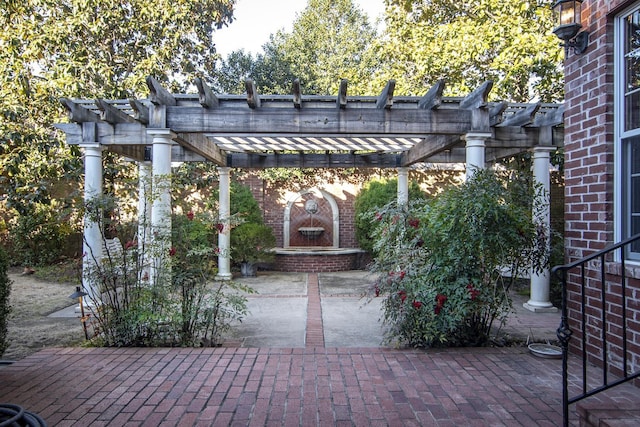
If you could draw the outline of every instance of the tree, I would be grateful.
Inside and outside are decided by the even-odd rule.
[[[252,65],[246,62],[248,58],[246,54],[235,52],[229,55],[214,72],[224,89],[245,91],[233,84],[225,85],[230,72],[238,72],[237,81],[245,77],[251,77],[256,81],[258,89],[263,93],[290,93],[293,79],[299,78],[304,94],[337,94],[341,79],[348,79],[351,93],[362,94],[370,92],[369,79],[377,62],[371,55],[370,47],[375,39],[376,31],[369,23],[367,15],[350,0],[309,0],[308,5],[296,19],[290,33],[281,30],[271,35],[269,40],[263,47],[264,53],[257,55]],[[377,93],[382,88],[375,88],[373,92]]]
[[[105,98],[125,98],[148,93],[144,83],[146,75],[152,75],[175,88],[185,84],[186,75],[200,72],[215,60],[214,28],[231,22],[234,0],[125,0],[121,1],[89,0],[26,0],[1,2],[0,24],[3,30],[0,34],[0,198],[7,201],[1,215],[15,219],[31,215],[37,209],[50,206],[51,200],[73,194],[81,169],[79,152],[65,145],[52,125],[62,119],[65,111],[59,101],[60,97]],[[116,176],[122,168],[112,168],[113,162],[104,169]],[[67,187],[60,186],[66,179]]]
[[[551,0],[524,1],[520,0],[475,0],[462,2],[454,0],[387,0],[386,17],[386,33],[376,45],[377,56],[385,59],[385,66],[380,68],[376,78],[379,82],[392,78],[398,79],[397,91],[404,93],[421,94],[439,79],[445,79],[447,83],[445,95],[464,96],[488,79],[495,82],[491,98],[524,103],[534,98],[544,102],[557,102],[563,99],[562,51],[556,37],[552,34],[553,20],[550,6]]]

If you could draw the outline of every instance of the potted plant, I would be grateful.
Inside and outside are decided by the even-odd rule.
[[[231,253],[231,257],[235,262],[240,264],[242,276],[256,276],[257,263],[273,261],[274,254],[271,250],[275,245],[275,237],[271,228],[265,225],[256,223],[244,223],[232,229],[230,239]]]

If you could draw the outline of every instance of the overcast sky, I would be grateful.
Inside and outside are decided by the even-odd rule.
[[[269,35],[282,28],[289,32],[292,28],[292,24],[296,17],[306,6],[308,0],[237,0],[233,23],[215,33],[214,38],[217,50],[223,57],[232,51],[242,49],[254,53],[260,51],[262,45],[268,41]],[[370,16],[370,21],[373,25],[377,18],[382,16],[384,9],[383,0],[353,0]]]

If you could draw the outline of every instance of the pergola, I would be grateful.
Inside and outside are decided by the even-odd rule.
[[[527,151],[533,152],[535,178],[549,190],[549,154],[563,144],[563,106],[558,104],[487,102],[493,83],[486,82],[465,97],[443,97],[444,81],[439,81],[422,96],[394,96],[395,81],[389,81],[378,96],[347,96],[348,81],[342,80],[337,96],[303,95],[298,80],[293,82],[291,95],[260,95],[252,80],[245,80],[246,95],[218,95],[200,79],[194,79],[198,94],[172,94],[151,77],[146,80],[151,95],[146,99],[106,100],[61,100],[69,112],[70,123],[57,124],[66,134],[68,144],[81,146],[85,153],[85,201],[102,193],[102,150],[109,150],[139,162],[141,179],[150,175],[156,196],[149,212],[139,212],[156,236],[169,234],[171,206],[169,188],[172,161],[209,161],[220,167],[220,220],[229,217],[229,168],[396,168],[398,172],[398,201],[407,202],[408,168],[415,163],[466,163],[467,176],[489,163]],[[534,310],[550,308],[548,272],[532,279],[532,295],[528,305]],[[219,276],[230,279],[229,235],[227,230],[220,234]],[[95,255],[105,245],[96,224],[85,221],[85,242]],[[549,223],[548,209],[539,220]]]

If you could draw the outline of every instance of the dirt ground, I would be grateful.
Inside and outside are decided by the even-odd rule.
[[[20,269],[10,269],[9,278],[13,282],[10,297],[12,311],[8,327],[8,336],[9,346],[6,352],[0,358],[4,360],[19,360],[46,347],[79,345],[85,338],[79,318],[52,318],[47,315],[74,304],[69,297],[75,290],[76,284],[70,283],[58,283],[37,278],[33,275],[22,275]]]

